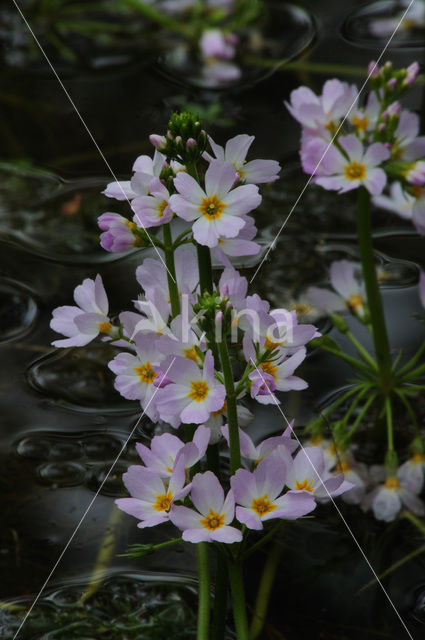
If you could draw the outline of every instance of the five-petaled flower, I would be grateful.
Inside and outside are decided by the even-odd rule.
[[[173,182],[178,193],[171,196],[169,203],[173,211],[186,221],[193,221],[193,234],[196,241],[200,244],[212,247],[217,245],[220,237],[235,238],[246,223],[243,216],[259,206],[261,199],[257,186],[250,184],[232,188],[235,180],[235,171],[232,164],[215,160],[210,163],[205,175],[205,191],[192,176],[180,171]]]

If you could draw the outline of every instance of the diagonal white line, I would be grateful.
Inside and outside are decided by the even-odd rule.
[[[411,640],[415,640],[414,639],[393,602],[374,569],[358,541],[336,503],[328,490],[314,464],[311,460],[303,445],[293,429],[292,432],[301,448],[304,452],[311,466],[321,481],[324,488],[327,494],[338,514],[369,568],[382,590],[407,634]],[[291,426],[275,395],[273,394],[260,370],[251,357],[250,359],[252,363],[274,401],[276,406],[280,412],[288,426]]]
[[[159,389],[158,386],[150,398],[129,435],[115,459],[95,494],[86,509],[61,553],[42,586],[22,621],[13,638],[15,640],[20,632],[25,623],[41,596],[44,590],[62,559],[91,508],[120,457],[131,438],[149,406],[150,405]],[[164,374],[164,378],[167,375],[175,360],[174,357]]]
[[[100,155],[113,178],[118,184],[125,199],[131,208],[131,204],[115,173],[106,158],[100,147],[73,100],[47,55],[17,3],[16,0],[12,0],[16,8],[50,68],[57,80],[86,131]],[[140,219],[137,213],[132,210],[140,227],[144,230],[152,246],[156,252],[159,258],[174,283],[175,279],[169,270],[143,223]]]
[[[373,74],[395,35],[405,17],[415,0],[411,0],[410,4],[404,12],[389,39],[385,45],[373,67],[369,72],[366,79],[360,89],[340,124],[331,140],[326,147],[322,155],[316,165],[313,172],[308,179],[292,207],[286,217],[272,242],[270,244],[258,267],[250,280],[251,284],[268,256],[271,250],[274,250],[277,241],[282,231],[286,225],[309,185],[313,179],[316,172],[340,131],[367,84],[370,78]]]

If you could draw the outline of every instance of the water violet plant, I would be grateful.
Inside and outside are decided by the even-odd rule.
[[[355,374],[355,379],[349,381],[348,389],[315,420],[307,427],[313,442],[321,441],[328,450],[328,468],[343,470],[357,488],[344,497],[345,501],[359,503],[366,509],[371,508],[376,518],[391,522],[404,506],[417,515],[425,515],[425,506],[418,496],[423,486],[424,445],[415,411],[415,400],[424,390],[425,364],[421,363],[425,341],[408,361],[403,361],[403,353],[393,353],[389,342],[372,241],[371,222],[372,205],[377,205],[410,219],[420,234],[425,235],[425,136],[419,136],[419,117],[401,106],[400,100],[416,81],[420,66],[415,62],[405,69],[395,70],[389,61],[382,67],[371,61],[368,71],[370,92],[365,103],[361,105],[357,87],[335,79],[326,81],[320,97],[307,87],[301,87],[292,92],[287,108],[302,127],[300,156],[304,171],[311,176],[314,183],[343,197],[346,193],[357,189],[357,237],[360,266],[344,259],[333,262],[330,269],[330,280],[333,291],[313,286],[306,292],[311,304],[326,311],[337,330],[351,342],[357,352],[355,357],[344,352],[339,345],[328,336],[315,339],[315,344],[349,363]],[[352,449],[359,429],[365,428],[366,419],[375,423],[369,429],[372,438],[379,440],[384,419],[386,434],[386,452],[380,467],[367,470],[353,455]],[[405,411],[414,433],[409,446],[410,458],[400,465],[395,436],[405,426],[394,423],[394,414],[401,406]],[[374,346],[373,354],[354,336],[344,316],[347,311],[369,330]],[[419,295],[424,305],[424,276],[421,272],[419,280]],[[324,436],[330,424],[334,442],[327,442]]]
[[[259,185],[277,180],[280,168],[276,160],[245,160],[254,137],[242,134],[228,140],[223,148],[211,139],[195,116],[186,112],[172,114],[165,135],[152,134],[155,155],[136,158],[131,180],[107,184],[104,194],[113,200],[128,200],[132,219],[110,212],[100,215],[101,244],[108,252],[127,251],[137,247],[150,247],[155,257],[146,257],[135,272],[142,291],[132,310],[111,316],[102,278],[87,279],[74,290],[75,305],[60,307],[53,312],[51,327],[66,337],[54,342],[57,347],[82,346],[99,337],[120,352],[109,362],[118,392],[125,398],[139,401],[143,411],[157,427],[149,444],[136,444],[141,463],[130,466],[122,478],[130,496],[116,500],[117,507],[134,517],[140,530],[171,523],[175,529],[174,537],[156,547],[185,543],[197,545],[199,582],[197,640],[224,638],[229,593],[237,639],[245,640],[259,636],[269,595],[260,593],[249,630],[243,575],[244,562],[251,554],[271,540],[283,523],[312,514],[318,502],[349,492],[353,486],[341,472],[328,472],[322,447],[300,448],[290,424],[272,429],[278,434],[255,444],[243,429],[251,415],[244,402],[248,397],[262,404],[280,404],[277,392],[306,389],[307,383],[296,372],[306,356],[309,343],[321,335],[313,324],[300,324],[294,311],[273,308],[257,294],[249,295],[247,280],[232,266],[230,258],[258,254],[254,213],[261,201]],[[138,545],[129,552],[133,557],[153,552],[156,545]],[[213,606],[211,602],[210,562],[216,562]],[[223,267],[218,278],[212,271],[212,255]]]

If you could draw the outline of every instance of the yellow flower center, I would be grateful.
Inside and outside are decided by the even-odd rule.
[[[353,125],[357,128],[364,132],[367,128],[369,124],[369,119],[364,115],[361,117],[354,116],[352,120]]]
[[[226,204],[221,202],[215,195],[202,199],[202,203],[199,209],[203,215],[210,219],[220,218],[224,209],[226,206]]]
[[[297,479],[296,483],[296,490],[307,490],[305,491],[313,492],[314,490],[313,485],[312,487],[313,481],[306,478],[301,482],[300,483]]]
[[[389,489],[398,489],[400,488],[400,484],[398,478],[394,476],[390,476],[386,478],[385,483],[385,487]]]
[[[112,327],[112,324],[109,322],[105,322],[101,323],[98,323],[100,333],[108,334],[110,331]]]
[[[268,513],[273,511],[277,506],[273,504],[269,501],[267,494],[259,498],[253,500],[252,504],[252,508],[260,517],[265,515]]]
[[[155,510],[160,511],[167,511],[170,507],[173,497],[170,491],[167,492],[169,493],[163,494],[156,494],[156,502],[152,505]]]
[[[197,402],[203,401],[207,396],[209,391],[209,387],[205,381],[191,381],[191,390],[188,394],[188,396]]]
[[[347,473],[351,468],[347,461],[343,460],[342,460],[338,462],[335,468],[335,471],[338,473]]]
[[[154,379],[158,375],[153,369],[150,363],[146,361],[146,363],[139,367],[135,367],[134,369],[138,375],[141,381],[147,384],[152,384]]]
[[[311,308],[310,306],[304,303],[295,303],[297,304],[293,304],[290,308],[290,310],[295,310],[297,314],[307,314],[310,312]]]
[[[334,122],[331,120],[327,122],[327,123],[324,127],[327,131],[331,131],[335,126]]]
[[[211,509],[210,508],[208,515],[204,519],[200,520],[201,524],[208,530],[213,531],[223,526],[225,517],[224,514],[218,514]]]
[[[349,164],[345,166],[345,178],[352,180],[363,180],[366,176],[366,166],[354,161]]]
[[[416,465],[419,464],[423,464],[421,463],[425,462],[425,456],[419,453],[415,453],[412,457],[411,462]]]
[[[184,356],[189,359],[195,361],[193,362],[198,362],[199,358],[197,353],[194,347],[190,348],[188,348],[183,350]]]
[[[273,351],[274,350],[283,344],[284,341],[276,342],[273,341],[268,338],[266,338],[264,345],[264,349],[267,350]]]
[[[347,301],[347,303],[351,310],[355,312],[362,308],[364,303],[363,300],[362,296],[361,296],[357,294],[350,296],[350,297]]]
[[[278,369],[279,368],[275,366],[270,362],[265,362],[260,364],[262,370],[266,373],[272,376],[275,381],[277,380],[276,375],[275,375]]]
[[[166,208],[168,204],[164,199],[157,208],[158,212],[158,216],[159,218],[163,217],[165,208]]]

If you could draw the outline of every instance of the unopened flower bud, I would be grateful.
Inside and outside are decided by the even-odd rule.
[[[180,136],[176,136],[175,141],[177,145],[178,143],[178,145],[182,143],[182,137]]]
[[[378,76],[379,74],[379,67],[378,67],[376,62],[375,61],[371,61],[368,65],[368,74],[370,78],[374,78]]]
[[[152,134],[148,137],[151,143],[155,148],[159,150],[163,148],[166,144],[166,140],[165,136],[163,136],[156,134]]]
[[[410,86],[414,83],[416,79],[420,69],[419,64],[415,61],[405,69],[407,74],[406,77],[404,81],[404,84]]]
[[[192,148],[196,147],[196,142],[193,138],[189,138],[186,143],[186,147],[188,148]]]
[[[380,123],[378,126],[378,130],[381,131],[383,131],[387,128],[386,127],[385,123]]]
[[[391,90],[392,90],[396,87],[397,83],[397,79],[395,78],[391,78],[387,83],[387,87]]]

